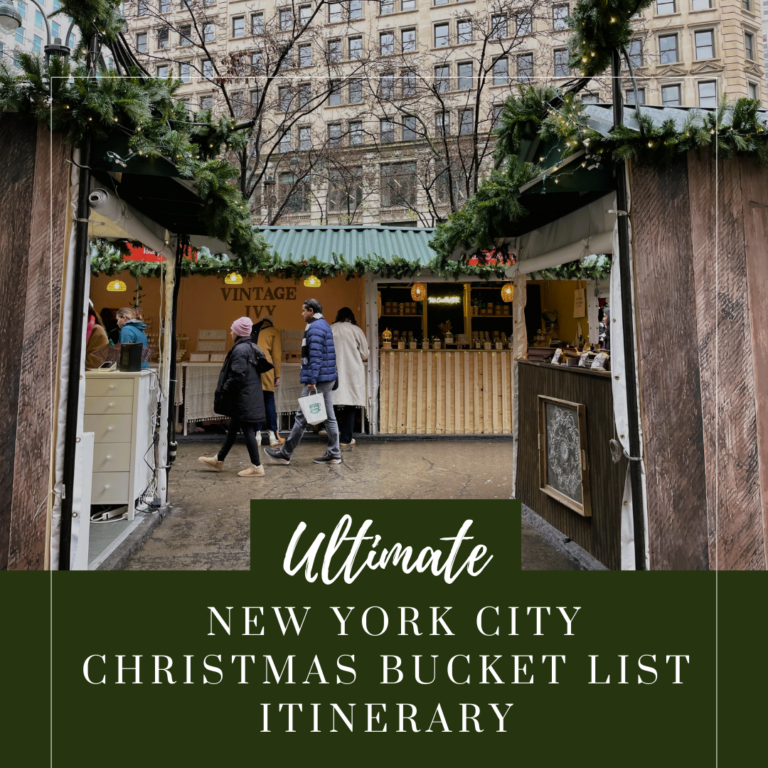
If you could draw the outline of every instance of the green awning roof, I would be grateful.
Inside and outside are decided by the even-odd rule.
[[[283,227],[259,227],[266,242],[272,247],[272,251],[284,261],[300,261],[312,258],[328,263],[334,263],[333,255],[344,258],[348,262],[353,262],[357,259],[377,256],[389,261],[397,257],[426,267],[437,255],[428,245],[435,229],[376,226],[313,226]]]

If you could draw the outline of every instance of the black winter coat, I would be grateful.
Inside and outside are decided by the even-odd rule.
[[[239,337],[225,359],[214,396],[214,413],[231,417],[246,422],[265,422],[266,416],[261,380],[261,374],[275,367],[268,362],[263,352],[246,337]]]

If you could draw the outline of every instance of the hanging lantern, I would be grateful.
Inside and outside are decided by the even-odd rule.
[[[127,287],[124,281],[118,280],[114,280],[109,282],[106,289],[110,292],[123,292],[127,290]]]
[[[310,288],[317,288],[321,287],[321,283],[320,279],[313,274],[311,274],[304,279],[303,286]]]
[[[426,284],[422,283],[414,283],[411,289],[411,296],[414,301],[420,302],[425,300],[427,293],[427,288]]]
[[[501,296],[503,301],[507,303],[512,302],[514,297],[514,287],[512,283],[508,283],[503,285],[501,292]]]
[[[229,285],[238,285],[243,283],[243,276],[236,272],[232,272],[225,277],[224,282]]]

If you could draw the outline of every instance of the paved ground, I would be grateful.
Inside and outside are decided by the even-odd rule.
[[[557,550],[529,523],[523,518],[521,534],[521,564],[522,570],[583,570],[575,559]]]
[[[147,542],[126,564],[127,570],[236,570],[249,568],[249,503],[251,499],[369,499],[373,498],[408,499],[458,498],[472,500],[510,498],[511,487],[512,443],[507,441],[463,441],[371,442],[361,443],[344,452],[345,463],[339,466],[320,466],[312,463],[312,458],[323,453],[323,445],[305,440],[296,452],[291,467],[265,464],[265,478],[238,478],[236,473],[249,464],[244,444],[236,444],[228,458],[223,473],[208,472],[196,459],[201,455],[215,453],[215,443],[180,443],[168,494],[178,509],[172,509]]]

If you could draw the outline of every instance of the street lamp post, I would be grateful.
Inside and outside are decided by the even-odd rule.
[[[38,8],[45,23],[46,38],[47,42],[44,48],[46,57],[55,56],[68,57],[71,51],[67,45],[63,44],[60,38],[54,38],[52,43],[49,20],[43,7],[37,0],[30,1]],[[20,14],[13,5],[12,0],[0,0],[0,31],[10,34],[19,28],[22,22],[22,18]],[[69,30],[66,37],[69,38]]]

